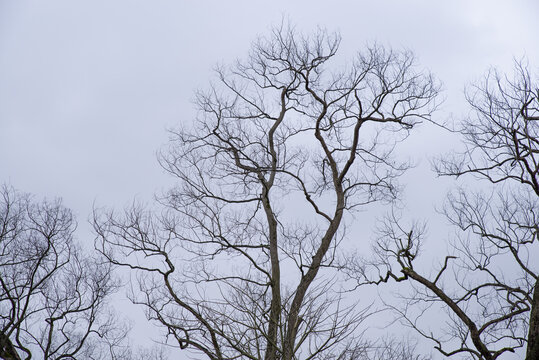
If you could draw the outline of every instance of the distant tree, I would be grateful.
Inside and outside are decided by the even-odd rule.
[[[539,360],[539,260],[538,234],[539,230],[539,79],[532,78],[526,66],[517,62],[514,77],[505,76],[492,69],[482,82],[466,94],[475,115],[466,120],[459,131],[465,142],[465,151],[438,159],[435,170],[441,175],[458,177],[471,176],[493,192],[460,189],[450,194],[444,212],[447,218],[460,232],[453,245],[453,252],[447,255],[437,271],[432,276],[415,266],[423,232],[421,225],[406,229],[396,217],[388,217],[383,224],[378,248],[379,260],[376,266],[379,272],[379,279],[370,282],[411,279],[417,286],[413,295],[398,310],[411,326],[435,343],[438,350],[446,356],[461,355],[468,358],[492,360],[527,345],[526,360]],[[424,321],[432,311],[439,312],[440,306],[448,312],[447,325],[436,331],[426,328]]]
[[[158,198],[159,212],[136,204],[121,214],[96,210],[94,224],[97,235],[96,247],[112,264],[133,270],[137,281],[133,286],[132,301],[145,307],[147,316],[165,328],[167,338],[182,349],[190,349],[211,359],[345,359],[368,358],[357,326],[368,314],[368,309],[357,309],[357,299],[343,296],[335,258],[341,251],[341,242],[347,235],[344,221],[352,212],[374,202],[393,200],[399,193],[398,178],[410,165],[395,160],[393,153],[396,146],[419,121],[430,119],[440,87],[430,74],[418,71],[412,53],[388,50],[378,45],[367,48],[346,66],[327,68],[339,49],[340,37],[320,30],[312,36],[300,36],[289,26],[273,28],[270,38],[261,38],[254,43],[248,58],[229,68],[218,67],[216,83],[207,91],[196,94],[199,116],[194,123],[171,133],[170,148],[161,154],[160,163],[179,183]],[[404,347],[390,354],[410,352]],[[381,356],[390,359],[389,352],[380,351]]]
[[[71,211],[63,206],[60,201],[36,201],[30,196],[5,185],[0,188],[0,358],[12,360],[17,359],[120,359],[126,349],[121,345],[127,331],[108,310],[105,303],[117,285],[111,277],[110,265],[97,262],[83,253],[73,240],[76,223]]]

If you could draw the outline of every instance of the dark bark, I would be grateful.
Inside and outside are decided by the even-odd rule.
[[[266,360],[273,360],[277,359],[277,354],[278,350],[277,341],[278,327],[280,318],[281,310],[280,273],[280,265],[278,252],[277,235],[277,224],[266,193],[264,193],[264,200],[263,204],[267,217],[269,229],[269,247],[271,266],[271,286],[272,298],[271,302],[267,341],[268,341],[265,357]]]
[[[440,299],[458,316],[468,329],[472,341],[477,350],[485,360],[492,360],[496,358],[482,341],[478,327],[458,305],[455,301],[448,296],[434,283],[428,280],[409,268],[403,269],[403,273],[426,287],[434,293]]]
[[[527,347],[526,360],[539,360],[539,285],[537,280],[534,289],[533,297],[531,307],[530,319],[528,337],[528,343]]]
[[[0,358],[6,360],[21,360],[8,336],[3,333],[0,332]]]

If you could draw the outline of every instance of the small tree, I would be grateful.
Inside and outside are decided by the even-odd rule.
[[[464,152],[440,159],[435,166],[439,174],[458,177],[468,175],[492,185],[492,193],[460,189],[450,194],[444,212],[448,220],[461,231],[453,246],[453,253],[447,255],[435,275],[429,276],[414,266],[422,235],[420,227],[405,230],[395,217],[387,219],[384,224],[381,239],[378,244],[380,279],[374,282],[386,281],[392,278],[398,281],[410,279],[418,286],[406,306],[398,309],[411,326],[436,343],[436,348],[446,356],[465,354],[476,359],[496,359],[527,344],[527,360],[539,360],[539,266],[533,259],[538,255],[539,183],[539,88],[524,65],[517,63],[514,78],[503,76],[495,71],[489,72],[482,83],[474,87],[466,96],[476,115],[465,121],[460,131],[465,141],[466,148]],[[438,332],[427,330],[420,322],[430,310],[440,309],[434,304],[438,304],[448,312],[448,326]]]
[[[157,199],[163,210],[159,215],[135,204],[120,217],[111,212],[96,212],[94,224],[98,237],[96,246],[112,264],[129,268],[137,274],[138,286],[131,299],[145,307],[149,318],[158,322],[181,349],[192,349],[212,359],[335,359],[356,358],[365,353],[356,328],[368,312],[356,309],[355,301],[342,297],[335,260],[340,242],[346,235],[344,224],[347,214],[370,203],[395,199],[398,193],[397,178],[410,166],[391,157],[395,147],[421,119],[430,119],[439,87],[429,74],[417,72],[412,53],[386,50],[380,46],[369,47],[348,66],[332,72],[326,69],[339,48],[340,36],[321,31],[310,37],[298,36],[293,29],[282,26],[272,30],[271,37],[256,40],[246,61],[239,61],[231,68],[217,68],[217,82],[209,91],[196,94],[199,116],[193,124],[172,132],[170,148],[160,155],[160,165],[178,180],[178,185]]]
[[[18,192],[6,185],[0,188],[0,358],[13,360],[37,358],[48,359],[119,359],[125,349],[120,345],[126,332],[106,309],[106,300],[117,287],[110,274],[110,265],[98,263],[84,256],[73,241],[73,234],[76,224],[71,211],[62,206],[60,201],[34,201],[31,196]]]

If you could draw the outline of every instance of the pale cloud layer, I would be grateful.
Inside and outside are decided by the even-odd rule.
[[[534,1],[469,1],[435,2],[429,1],[331,2],[272,2],[268,3],[241,1],[209,2],[165,1],[17,1],[1,0],[0,12],[0,178],[30,191],[51,195],[62,194],[70,205],[77,206],[100,195],[120,200],[130,198],[133,193],[151,193],[161,178],[153,154],[166,140],[165,127],[189,120],[194,115],[190,101],[194,90],[206,86],[211,79],[211,67],[218,62],[228,62],[245,54],[252,39],[285,16],[306,32],[318,25],[342,32],[344,58],[368,42],[376,41],[396,47],[405,47],[415,51],[422,65],[428,67],[444,81],[449,105],[458,104],[464,84],[483,73],[491,65],[509,68],[513,56],[526,55],[533,63],[539,52],[535,37],[539,32],[535,14],[539,16],[539,7]]]

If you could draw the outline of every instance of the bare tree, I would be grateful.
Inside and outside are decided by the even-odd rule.
[[[514,78],[504,76],[493,70],[488,73],[483,82],[466,93],[475,115],[464,122],[461,131],[466,147],[464,152],[443,157],[435,163],[438,174],[458,177],[470,175],[491,187],[492,192],[459,189],[449,195],[444,212],[450,223],[456,226],[460,233],[452,245],[454,251],[446,256],[435,273],[430,276],[415,265],[423,234],[420,226],[404,227],[397,217],[388,217],[382,226],[381,237],[378,243],[379,260],[376,266],[380,276],[374,282],[411,279],[417,286],[412,296],[398,310],[413,328],[436,343],[436,347],[444,356],[463,355],[479,359],[496,359],[506,353],[527,345],[526,360],[539,360],[539,317],[538,262],[533,260],[538,254],[539,182],[539,87],[522,63],[516,63]],[[437,331],[427,329],[422,321],[431,311],[438,311],[445,308],[449,316],[446,327]]]
[[[121,342],[125,336],[125,330],[107,309],[106,300],[117,287],[111,276],[109,264],[100,264],[83,255],[72,239],[76,224],[71,211],[62,206],[60,200],[36,202],[29,195],[18,192],[6,185],[0,188],[0,359],[29,359],[33,358],[54,359],[119,359],[125,349]]]
[[[171,132],[171,146],[160,155],[160,164],[178,180],[178,185],[158,198],[160,214],[139,205],[128,208],[123,215],[96,210],[94,224],[98,236],[96,247],[112,264],[128,268],[135,272],[138,280],[131,300],[146,307],[148,317],[163,326],[169,339],[182,349],[191,349],[211,359],[356,359],[366,345],[360,341],[359,323],[369,314],[369,308],[358,309],[356,300],[342,296],[335,260],[346,234],[345,221],[349,213],[370,203],[395,199],[398,193],[397,178],[409,167],[409,163],[396,161],[392,155],[396,146],[419,121],[431,119],[439,86],[430,74],[418,71],[411,53],[388,50],[376,45],[368,48],[347,65],[328,72],[329,64],[339,49],[340,37],[321,30],[312,36],[299,36],[290,26],[273,28],[271,35],[255,42],[247,60],[217,70],[217,82],[207,91],[196,94],[199,116],[193,124]]]

